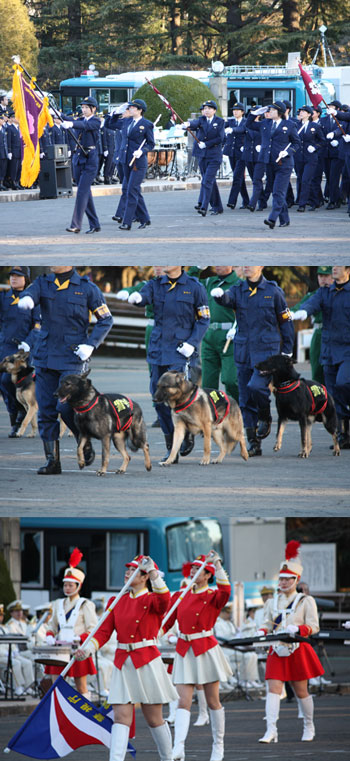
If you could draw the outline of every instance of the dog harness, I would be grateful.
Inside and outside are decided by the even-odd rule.
[[[29,384],[33,381],[34,381],[36,376],[35,371],[32,367],[27,368],[29,371],[22,377],[17,380],[15,385],[20,388],[23,386],[31,385]]]
[[[117,421],[117,432],[126,431],[131,426],[133,413],[133,403],[131,399],[125,396],[118,394],[113,401],[113,402],[107,397],[109,403]],[[81,414],[88,412],[95,407],[99,400],[101,395],[98,394],[87,406],[79,408],[74,408],[74,412]]]
[[[328,395],[326,387],[322,384],[314,382],[310,382],[303,379],[305,383],[311,398],[311,414],[322,414],[327,406],[328,400]],[[276,388],[277,393],[282,394],[286,394],[295,390],[300,387],[301,380],[291,381],[286,381]]]
[[[230,400],[225,392],[213,389],[208,389],[204,389],[207,394],[209,401],[211,405],[211,409],[213,418],[213,422],[217,424],[221,424],[230,411]]]
[[[177,413],[181,412],[191,406],[193,402],[197,400],[198,394],[198,388],[199,387],[195,386],[193,392],[189,398],[184,404],[176,406],[174,409],[174,412]]]

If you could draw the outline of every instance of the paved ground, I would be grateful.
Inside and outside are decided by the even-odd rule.
[[[162,431],[150,427],[155,417],[148,389],[148,369],[144,359],[97,356],[92,361],[91,379],[100,391],[128,393],[141,404],[147,425],[153,469],[150,473],[145,471],[141,453],[133,453],[126,476],[115,475],[121,457],[113,451],[107,477],[96,478],[96,467],[100,462],[100,443],[96,442],[96,461],[91,467],[83,471],[78,471],[74,440],[65,434],[61,444],[63,475],[39,478],[36,468],[45,461],[40,438],[7,439],[9,421],[4,405],[0,403],[0,515],[7,516],[36,514],[51,515],[53,510],[59,516],[95,514],[97,507],[100,514],[124,517],[128,515],[202,515],[271,516],[306,515],[325,516],[350,515],[349,480],[350,451],[344,451],[339,458],[334,458],[329,448],[331,438],[320,423],[313,427],[313,450],[308,461],[297,458],[300,444],[299,427],[293,423],[288,424],[281,453],[272,452],[276,427],[276,413],[271,436],[263,442],[263,456],[243,462],[237,450],[220,465],[199,467],[203,441],[198,435],[194,451],[178,464],[165,469],[157,465],[164,452]],[[309,372],[306,364],[301,368],[307,377]]]
[[[295,703],[288,704],[283,700],[281,707],[279,726],[279,744],[258,745],[257,740],[265,732],[264,713],[264,701],[259,699],[249,702],[240,699],[225,704],[226,724],[225,751],[225,761],[261,761],[261,759],[301,759],[309,761],[327,761],[331,758],[336,759],[349,759],[350,727],[350,695],[334,696],[323,695],[315,699],[315,713],[316,739],[311,743],[301,743],[302,722],[296,718],[297,714]],[[197,728],[191,725],[186,745],[186,760],[191,761],[208,761],[210,755],[211,735],[209,726]],[[142,758],[151,761],[158,761],[158,757],[151,737],[140,710],[136,710],[136,737],[133,743],[136,749],[136,761]],[[0,748],[4,748],[7,742],[25,721],[25,715],[16,713],[6,717],[0,724]],[[74,752],[74,761],[107,761],[108,753],[106,748],[99,746],[88,746]],[[10,761],[19,757],[12,752],[7,757]],[[192,723],[197,712],[192,708]]]
[[[193,209],[198,197],[198,190],[184,190],[183,184],[177,182],[172,192],[153,192],[145,195],[153,225],[140,232],[135,224],[130,232],[122,232],[111,218],[115,212],[118,196],[97,197],[96,204],[102,227],[101,233],[91,236],[68,234],[64,229],[70,224],[74,199],[59,199],[1,204],[2,214],[0,252],[0,264],[11,264],[14,256],[24,258],[26,264],[57,263],[58,257],[63,262],[88,265],[107,264],[129,264],[140,261],[144,255],[149,264],[167,264],[180,261],[190,264],[203,264],[208,256],[214,256],[222,264],[273,264],[346,263],[349,249],[350,220],[344,207],[335,211],[326,211],[324,207],[312,213],[298,214],[295,206],[291,211],[291,225],[287,228],[276,228],[272,231],[263,224],[266,212],[251,212],[237,208],[233,211],[226,208],[229,188],[221,190],[226,213],[216,217],[208,216],[203,219]]]

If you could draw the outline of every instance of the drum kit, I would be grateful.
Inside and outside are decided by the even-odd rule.
[[[54,645],[44,645],[33,647],[32,652],[36,656],[34,659],[35,663],[47,666],[64,667],[70,660],[72,653],[72,648],[71,644],[62,642]]]

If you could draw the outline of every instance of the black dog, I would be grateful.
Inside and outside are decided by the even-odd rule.
[[[112,438],[115,447],[123,457],[123,462],[117,473],[125,473],[130,459],[125,447],[127,439],[132,451],[143,450],[146,470],[150,471],[152,467],[146,435],[146,427],[140,406],[129,398],[120,394],[100,394],[87,377],[89,371],[81,375],[68,375],[62,381],[56,393],[61,403],[68,403],[75,411],[75,422],[79,431],[77,454],[78,463],[80,470],[85,466],[83,451],[85,445],[91,438],[96,438],[102,441],[102,467],[96,474],[101,476],[106,474],[110,455],[110,443]]]
[[[323,422],[326,429],[333,437],[333,455],[341,455],[337,438],[337,416],[333,399],[324,386],[316,381],[302,379],[295,369],[293,359],[282,355],[275,355],[255,365],[261,375],[271,375],[273,380],[273,391],[275,395],[278,415],[278,424],[276,442],[273,450],[277,451],[281,449],[283,433],[288,420],[295,420],[299,422],[301,434],[301,451],[298,456],[304,458],[308,457],[312,448],[311,431],[312,423],[316,421]]]

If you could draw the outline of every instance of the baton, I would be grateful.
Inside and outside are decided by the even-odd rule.
[[[187,593],[188,593],[195,583],[199,575],[207,563],[212,552],[210,552],[206,558],[202,563],[188,585],[182,591],[177,599],[174,604],[165,616],[162,621],[160,629],[162,629],[164,625],[176,609]]]
[[[129,164],[129,167],[131,167],[134,163],[136,159],[136,155],[135,157],[134,155]],[[158,122],[161,117],[161,114],[159,114],[157,118],[153,124],[153,126],[156,126]],[[146,137],[142,142],[139,147],[139,149],[140,151],[146,142]]]
[[[19,66],[32,82],[34,82],[35,89],[37,89],[43,97],[47,97],[44,92],[37,83],[31,76],[29,73],[21,63],[20,60],[20,56],[16,55],[11,57],[15,64]],[[81,144],[78,138],[75,136],[73,131],[70,128],[67,130],[77,145],[82,151],[87,158],[89,154]],[[51,107],[57,117],[61,122],[65,121],[59,112],[53,104],[49,101]]]

